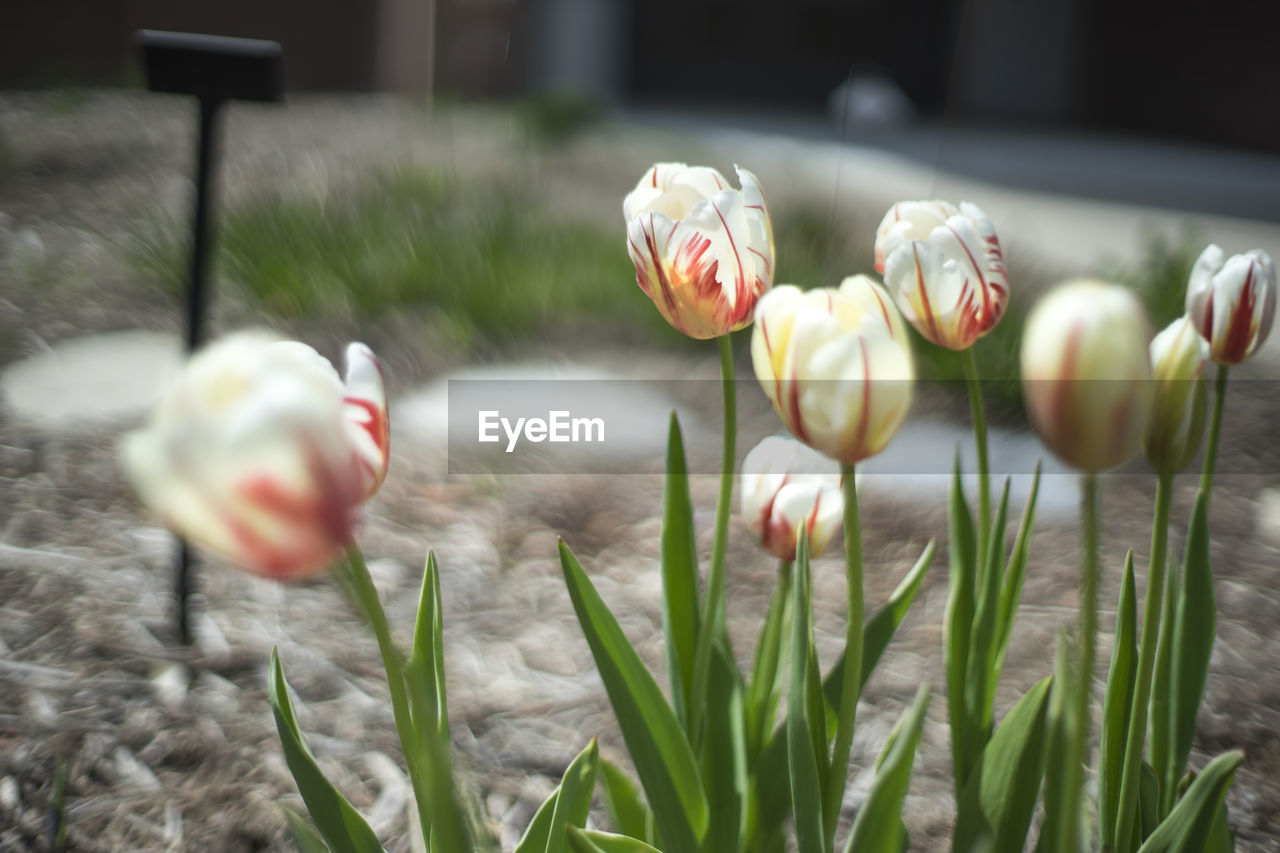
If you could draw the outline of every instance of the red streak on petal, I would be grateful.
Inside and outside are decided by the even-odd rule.
[[[989,287],[981,267],[977,262],[968,246],[952,226],[948,225],[949,229],[964,250],[971,266],[977,275],[982,301],[982,310],[979,319],[985,319],[989,317],[991,311]]]
[[[1064,344],[1058,376],[1048,380],[1053,383],[1051,394],[1049,398],[1047,432],[1055,438],[1050,444],[1057,444],[1066,433],[1074,429],[1074,425],[1063,420],[1072,414],[1068,411],[1072,386],[1075,379],[1080,343],[1083,332],[1083,322],[1077,322],[1070,331]]]
[[[775,521],[773,517],[773,510],[778,494],[787,483],[789,479],[789,473],[783,475],[782,480],[761,509],[760,520],[762,535],[762,542],[767,549],[785,559],[785,553],[779,554],[778,550],[784,550],[790,532],[785,520]],[[791,559],[794,559],[794,543],[791,547],[793,553]]]
[[[1256,308],[1257,292],[1255,277],[1256,265],[1251,262],[1238,299],[1232,307],[1225,339],[1221,344],[1219,357],[1222,361],[1234,364],[1244,360],[1255,330],[1253,320]]]
[[[653,222],[653,214],[651,213],[649,219],[649,225],[647,229],[643,229],[645,234],[645,241],[663,300],[667,310],[668,317],[674,316],[676,304],[671,285],[667,277],[661,258],[658,253]],[[650,293],[651,299],[654,294]]]
[[[766,256],[758,250],[753,247],[749,247],[749,251],[761,258],[765,265],[765,270],[768,274],[772,272],[772,264]]]
[[[357,420],[356,423],[370,435],[381,455],[381,464],[376,466],[358,455],[357,460],[361,467],[365,469],[370,478],[367,491],[371,494],[381,483],[385,475],[389,462],[389,423],[385,409],[372,401],[348,396],[343,401],[348,405],[354,406],[366,412],[367,420]]]
[[[921,301],[924,317],[930,331],[930,340],[937,342],[943,339],[940,334],[932,309],[925,284],[919,257],[917,242],[913,240],[912,247],[917,275],[917,291]]]
[[[880,293],[879,288],[872,288],[872,292],[876,299],[881,309],[882,315],[888,328],[893,331],[893,324],[886,304]]]
[[[789,410],[784,418],[790,421],[788,425],[791,430],[801,441],[808,443],[808,435],[805,428],[801,412],[799,396],[799,380],[793,368],[788,391]]]
[[[741,258],[731,231],[724,217],[717,204],[712,201],[712,206],[724,227],[726,236],[732,249],[737,270],[737,277],[736,286],[737,292],[741,298],[746,299],[746,288],[745,277]]]
[[[819,490],[816,495],[812,510],[806,522],[806,528],[811,541],[813,532],[816,525],[817,519],[821,504],[822,492]]]

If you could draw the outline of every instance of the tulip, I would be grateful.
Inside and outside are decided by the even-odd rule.
[[[1206,393],[1201,377],[1209,355],[1209,345],[1199,333],[1190,318],[1185,316],[1176,320],[1154,338],[1149,347],[1154,380],[1154,396],[1151,417],[1143,443],[1144,452],[1151,463],[1160,473],[1175,473],[1188,465],[1197,452],[1204,430],[1206,415]]]
[[[999,242],[989,218],[975,205],[963,202],[957,207],[944,201],[899,202],[889,209],[876,232],[875,264],[906,319],[931,343],[954,350],[964,350],[997,325],[1008,303],[1009,285]]]
[[[637,283],[673,328],[697,340],[718,337],[750,325],[758,298],[771,286],[774,268],[774,241],[768,206],[758,180],[750,171],[735,167],[742,190],[732,189],[717,169],[673,163],[654,164],[623,202],[623,213],[628,225],[628,251],[637,271]]]
[[[345,386],[330,363],[308,346],[250,333],[230,336],[195,355],[160,404],[148,426],[128,436],[122,449],[124,466],[140,498],[174,530],[264,576],[279,580],[299,579],[322,570],[351,543],[356,508],[378,489],[388,469],[388,426],[381,372],[371,350],[360,343],[347,348],[348,375]]]
[[[1076,280],[1058,287],[1039,302],[1024,327],[1021,358],[1024,395],[1031,420],[1049,448],[1065,462],[1088,473],[1116,467],[1135,453],[1145,433],[1151,398],[1151,366],[1147,343],[1150,335],[1142,306],[1126,288],[1096,280]]]
[[[839,287],[803,291],[793,286],[778,286],[759,301],[752,341],[752,355],[755,372],[774,408],[794,436],[825,455],[851,466],[882,451],[904,421],[911,401],[913,368],[907,329],[885,290],[863,275],[845,279]]]
[[[1200,255],[1190,274],[1186,300],[1186,313],[1210,345],[1210,356],[1216,362],[1227,365],[1239,364],[1251,357],[1267,338],[1273,322],[1276,305],[1276,269],[1271,257],[1264,251],[1256,249],[1224,260],[1224,251],[1211,243]]]
[[[741,513],[748,522],[752,533],[765,550],[784,560],[794,561],[799,533],[802,528],[807,530],[811,557],[820,555],[840,525],[843,508],[839,473],[830,460],[788,437],[773,436],[766,438],[747,454],[742,464],[742,488]]]

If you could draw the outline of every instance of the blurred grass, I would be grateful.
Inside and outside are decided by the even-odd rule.
[[[513,109],[527,139],[532,142],[549,148],[559,145],[600,123],[606,114],[604,104],[597,99],[571,92],[551,92],[531,97],[517,103]]]
[[[533,337],[567,325],[573,319],[591,318],[634,330],[644,338],[671,331],[636,286],[621,227],[607,229],[587,223],[554,221],[521,189],[498,182],[465,181],[424,170],[386,172],[344,200],[271,195],[227,210],[218,224],[216,273],[240,288],[267,314],[318,321],[351,316],[368,323],[391,311],[433,308],[456,340],[464,346]],[[149,277],[178,289],[186,279],[187,240],[171,229],[157,238],[142,241],[132,260]]]

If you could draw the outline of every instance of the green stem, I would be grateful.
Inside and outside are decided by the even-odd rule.
[[[1139,654],[1138,679],[1135,689],[1126,739],[1115,840],[1115,850],[1129,851],[1136,810],[1142,753],[1146,735],[1148,706],[1162,604],[1173,473],[1160,473],[1157,481],[1148,576]]]
[[[1078,679],[1072,712],[1075,724],[1071,731],[1071,741],[1068,746],[1065,789],[1066,807],[1062,816],[1065,842],[1060,848],[1064,851],[1076,851],[1079,845],[1078,837],[1082,821],[1083,769],[1087,761],[1090,726],[1090,705],[1097,625],[1098,546],[1099,506],[1097,472],[1086,472],[1083,479],[1081,512],[1083,532],[1082,555],[1082,573],[1080,590],[1079,663],[1076,675]]]
[[[736,401],[732,344],[729,334],[718,338],[723,396],[723,434],[721,475],[710,567],[695,656],[690,711],[690,735],[696,747],[701,741],[712,646],[714,641],[724,630],[725,558],[736,454]]]
[[[978,470],[979,506],[978,514],[977,561],[978,573],[984,572],[985,556],[990,530],[991,514],[990,482],[986,420],[975,356],[971,347],[961,352],[961,359],[964,370],[969,398],[975,440]],[[977,580],[979,590],[983,582],[980,576]]]
[[[862,672],[864,613],[862,543],[853,464],[842,464],[843,522],[845,544],[847,613],[846,618],[846,637],[840,702],[827,796],[824,809],[828,842],[833,837],[848,776],[848,768],[856,714],[856,707],[861,688]]]
[[[1209,493],[1213,479],[1226,394],[1228,373],[1228,365],[1220,364],[1216,379],[1213,406],[1199,490]]]
[[[430,839],[431,822],[428,812],[432,801],[429,784],[421,761],[419,741],[412,722],[401,653],[394,643],[386,617],[362,554],[354,543],[347,547],[349,574],[339,577],[358,608],[368,619],[375,632],[388,682],[395,721],[416,801],[419,820],[424,839]]]

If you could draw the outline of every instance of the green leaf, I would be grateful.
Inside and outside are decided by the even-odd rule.
[[[931,563],[936,550],[936,542],[931,539],[912,568],[897,586],[883,607],[864,625],[863,638],[863,658],[860,691],[866,684],[913,602]],[[844,657],[842,652],[823,683],[823,691],[829,706],[834,709],[840,700],[843,683]]]
[[[1029,829],[1043,774],[1047,744],[1049,698],[1052,678],[1048,676],[1032,687],[1009,712],[994,733],[982,753],[960,800],[953,836],[953,852],[970,853],[990,844],[993,850],[1022,850]]]
[[[747,786],[747,766],[745,722],[741,677],[735,662],[722,644],[716,641],[713,648],[707,695],[707,718],[710,722],[703,746],[702,775],[708,800],[709,814],[708,830],[703,840],[703,850],[709,853],[738,850],[744,827]]]
[[[1043,789],[1044,818],[1035,850],[1039,853],[1078,853],[1065,850],[1063,839],[1068,832],[1067,821],[1079,820],[1077,815],[1068,813],[1071,796],[1063,782],[1067,775],[1068,745],[1071,741],[1074,720],[1072,695],[1077,687],[1070,661],[1065,629],[1059,633],[1055,657],[1055,673],[1051,692],[1047,732],[1047,749]]]
[[[290,808],[285,808],[283,812],[291,835],[302,853],[330,853],[330,849],[312,823],[308,822],[305,818]]]
[[[780,696],[779,662],[783,651],[790,601],[792,567],[790,561],[783,561],[780,567],[776,584],[756,647],[746,702],[748,758],[753,761],[762,749],[772,726]]]
[[[415,729],[421,734],[433,731],[448,738],[448,716],[444,674],[442,623],[442,605],[439,586],[439,574],[433,551],[429,551],[421,587],[410,658],[406,667],[406,674],[413,698],[412,709]]]
[[[1148,736],[1151,763],[1159,781],[1160,806],[1159,817],[1166,815],[1174,802],[1171,779],[1175,776],[1171,766],[1172,753],[1171,732],[1172,717],[1172,677],[1175,618],[1180,590],[1180,577],[1179,564],[1174,549],[1170,548],[1165,595],[1162,607],[1160,629],[1153,675],[1149,713]]]
[[[786,744],[795,829],[799,853],[827,853],[822,810],[823,781],[819,766],[819,755],[815,754],[814,733],[819,730],[825,736],[825,721],[811,719],[813,689],[810,683],[815,665],[811,622],[812,612],[809,557],[807,536],[803,527],[799,539],[794,577],[791,661],[788,695],[788,715],[786,723]],[[825,740],[820,754],[825,756]]]
[[[1137,666],[1136,633],[1136,595],[1132,549],[1126,555],[1111,660],[1104,699],[1100,741],[1099,806],[1102,845],[1106,848],[1114,847],[1116,827],[1119,818],[1120,796],[1128,728],[1133,702]]]
[[[708,824],[708,805],[701,784],[698,767],[681,726],[661,690],[628,640],[574,555],[562,541],[560,548],[561,564],[572,602],[603,682],[638,775],[655,816],[657,829],[669,853],[695,853]]]
[[[766,837],[773,837],[781,828],[789,814],[791,805],[790,775],[787,745],[788,725],[784,725],[773,732],[751,769],[749,784],[752,806],[748,818],[750,841],[757,842]]]
[[[286,760],[304,801],[321,835],[334,853],[363,853],[383,850],[371,828],[343,795],[323,775],[300,733],[277,649],[273,647],[269,665],[269,697]]]
[[[1171,675],[1172,719],[1172,776],[1180,776],[1189,758],[1197,716],[1206,680],[1215,637],[1216,609],[1213,580],[1210,567],[1208,519],[1208,494],[1200,491],[1194,506],[1186,543],[1186,553],[1175,624]]]
[[[1159,791],[1159,781],[1155,771],[1149,763],[1143,761],[1141,765],[1141,773],[1139,781],[1139,818],[1134,829],[1137,836],[1131,842],[1127,850],[1137,850],[1145,839],[1154,831],[1160,820]]]
[[[916,597],[936,551],[936,543],[931,540],[915,564],[898,585],[885,604],[864,626],[862,680],[864,686]],[[790,808],[790,793],[787,782],[785,726],[767,739],[751,770],[757,791],[753,799],[757,821],[762,830],[776,826],[784,820]],[[843,682],[844,659],[842,654],[821,685],[826,707],[833,710],[840,699]],[[833,734],[828,726],[828,738]]]
[[[429,811],[432,845],[448,849],[465,849],[468,845],[467,822],[457,800],[452,777],[444,654],[442,603],[439,571],[434,552],[428,551],[415,622],[411,655],[404,668],[410,701],[410,714],[426,774],[429,802],[418,806]]]
[[[694,521],[682,436],[677,416],[673,410],[670,419],[661,541],[665,654],[671,681],[674,709],[677,717],[686,729],[688,725],[688,705],[692,682],[699,621],[698,570]]]
[[[556,806],[562,786],[557,785],[539,807],[521,839],[512,853],[544,853],[551,834]]]
[[[1010,480],[1006,477],[994,522],[990,527],[989,538],[985,549],[986,563],[979,576],[982,584],[975,602],[975,610],[971,632],[964,699],[968,721],[966,752],[973,758],[980,754],[990,736],[992,721],[992,708],[988,698],[994,699],[994,685],[989,686],[995,662],[996,650],[995,638],[997,633],[1000,604],[999,599],[1009,498]]]
[[[648,807],[638,786],[621,768],[604,758],[600,760],[600,773],[598,777],[603,790],[607,807],[617,830],[624,835],[652,842],[653,813]]]
[[[568,831],[570,846],[574,853],[662,853],[643,841],[631,837],[590,830],[584,830],[574,826],[569,826]]]
[[[911,706],[898,721],[877,762],[877,770],[866,799],[856,817],[845,849],[846,853],[899,853],[903,849],[904,831],[901,816],[902,804],[909,785],[913,764],[922,729],[929,698],[928,685],[921,685]]]
[[[1195,779],[1170,813],[1156,828],[1141,847],[1138,853],[1205,853],[1213,827],[1235,771],[1243,759],[1243,752],[1233,751],[1216,757]]]
[[[1041,474],[1041,463],[1038,459],[1031,487],[1008,564],[1005,569],[1001,587],[996,649],[991,679],[988,688],[987,708],[993,705],[995,690],[1002,672],[1020,600],[1028,563],[1031,537],[1033,531]]]
[[[598,761],[598,746],[594,737],[588,745],[573,761],[563,775],[555,805],[550,831],[545,849],[546,853],[565,853],[567,846],[565,827],[570,825],[580,827],[585,826],[595,785],[596,772]]]
[[[1219,808],[1210,831],[1210,835],[1206,848],[1206,853],[1232,853],[1235,848],[1235,840],[1229,824],[1229,811],[1225,798]]]
[[[976,558],[975,536],[972,518],[964,495],[957,448],[950,494],[949,523],[949,594],[944,623],[944,660],[946,672],[947,698],[955,787],[958,797],[971,770],[974,757],[969,751],[968,734],[970,723],[965,704],[965,690],[975,606]]]

